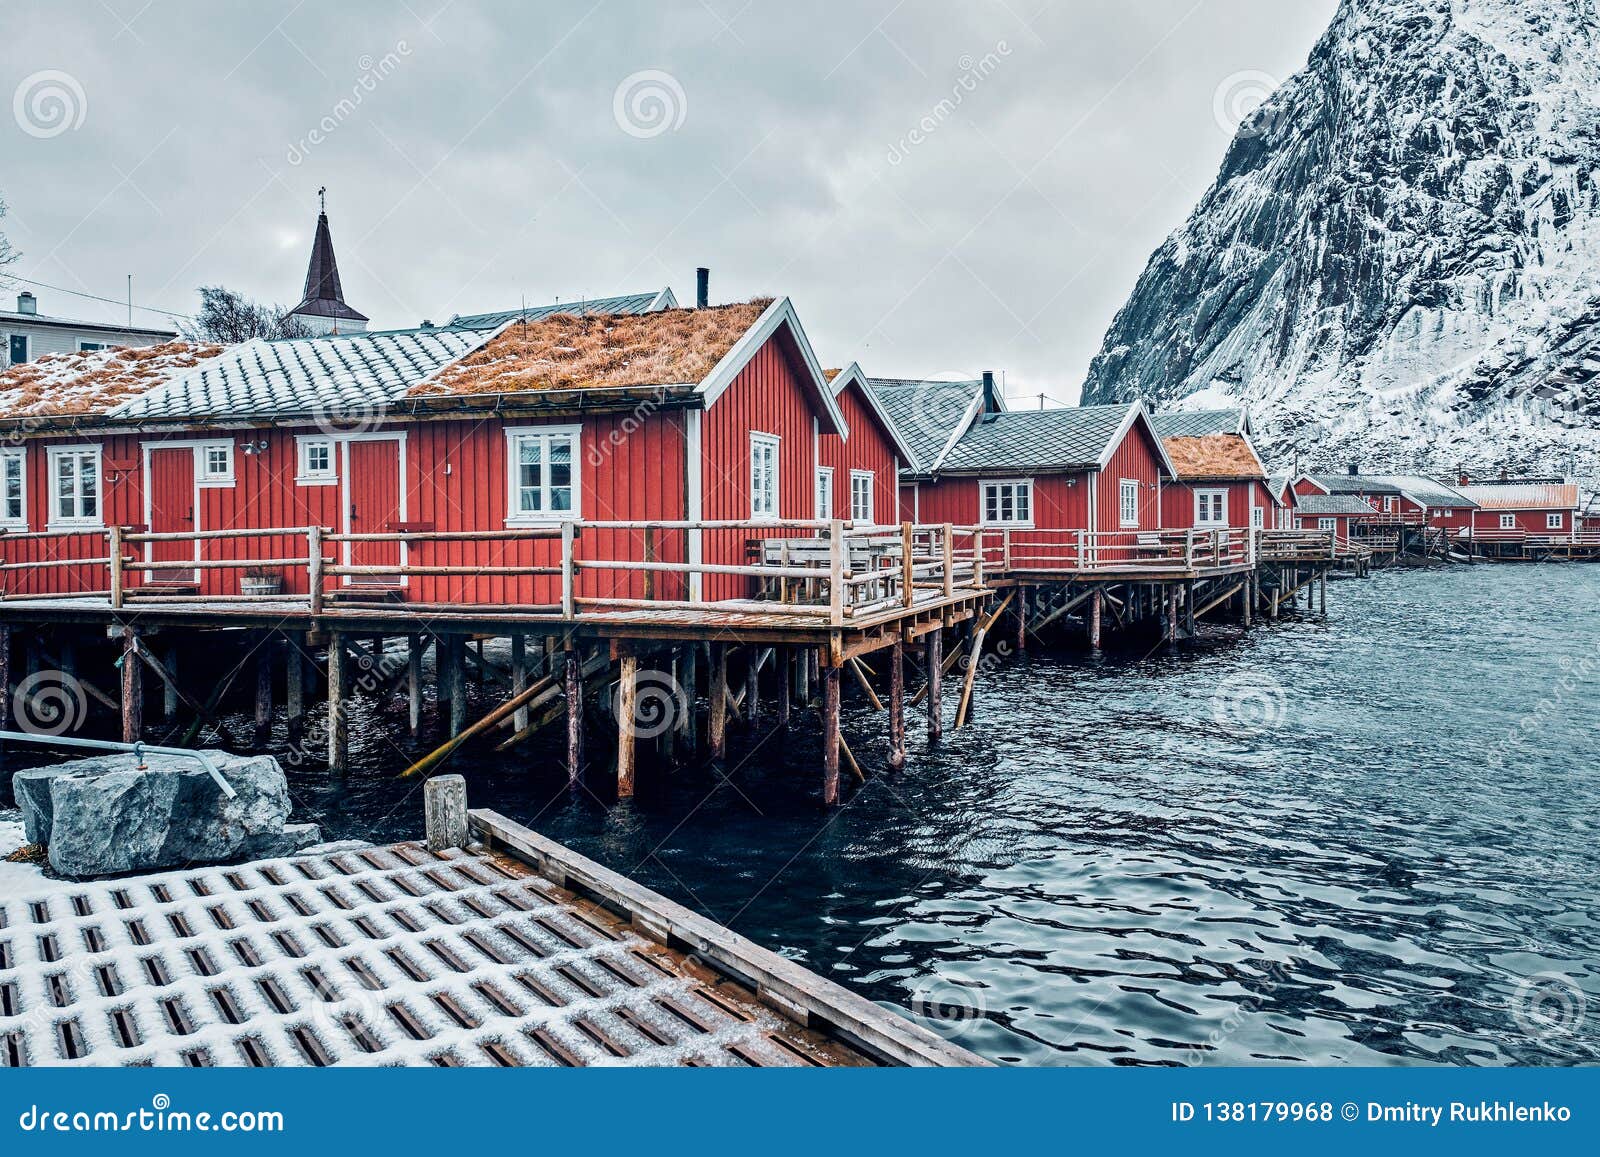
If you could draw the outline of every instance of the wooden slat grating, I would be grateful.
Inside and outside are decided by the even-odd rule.
[[[854,1065],[870,1063],[864,1055],[795,1024],[697,961],[646,939],[610,912],[549,882],[517,859],[481,851],[434,854],[418,844],[401,845],[226,868],[201,868],[142,879],[80,885],[40,879],[36,895],[0,899],[0,1066],[55,1065],[295,1066],[353,1064],[516,1066],[651,1065],[739,1066]]]

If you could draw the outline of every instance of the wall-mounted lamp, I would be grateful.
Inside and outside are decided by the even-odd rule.
[[[270,447],[270,443],[265,439],[253,441],[246,441],[240,444],[240,449],[245,455],[252,456],[266,452]]]

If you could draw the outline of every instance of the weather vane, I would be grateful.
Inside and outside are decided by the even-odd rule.
[[[321,212],[325,213],[326,207],[326,186],[321,186],[318,191]]]

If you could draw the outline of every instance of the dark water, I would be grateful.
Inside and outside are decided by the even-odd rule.
[[[623,804],[567,790],[555,750],[465,764],[474,806],[492,806],[874,999],[917,1010],[930,1027],[996,1060],[1030,1064],[1486,1064],[1600,1062],[1600,771],[1593,756],[1600,682],[1600,568],[1568,566],[1395,573],[1332,585],[1327,622],[1290,622],[1171,655],[1040,653],[985,673],[978,722],[930,749],[916,725],[906,770],[875,773],[836,813],[818,807],[815,727],[737,740],[726,770],[645,768],[636,800]],[[294,774],[298,808],[337,834],[387,840],[419,834],[420,788],[396,783],[395,717],[373,714],[357,727],[365,769],[335,787],[323,773]],[[847,703],[846,733],[864,767],[884,766],[884,718]]]

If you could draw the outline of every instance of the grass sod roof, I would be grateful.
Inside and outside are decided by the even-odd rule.
[[[223,346],[180,339],[146,347],[127,347],[46,355],[36,360],[17,364],[0,374],[0,419],[16,419],[102,415],[124,402],[170,382],[189,369],[223,352]]]
[[[1244,437],[1235,433],[1212,433],[1199,436],[1177,436],[1164,438],[1163,443],[1177,470],[1179,480],[1267,479],[1262,465]]]
[[[410,390],[410,397],[460,396],[554,390],[610,389],[699,383],[704,380],[774,300],[766,297],[745,303],[697,309],[677,309],[634,315],[588,315],[556,314],[531,323],[513,322],[490,341]]]

